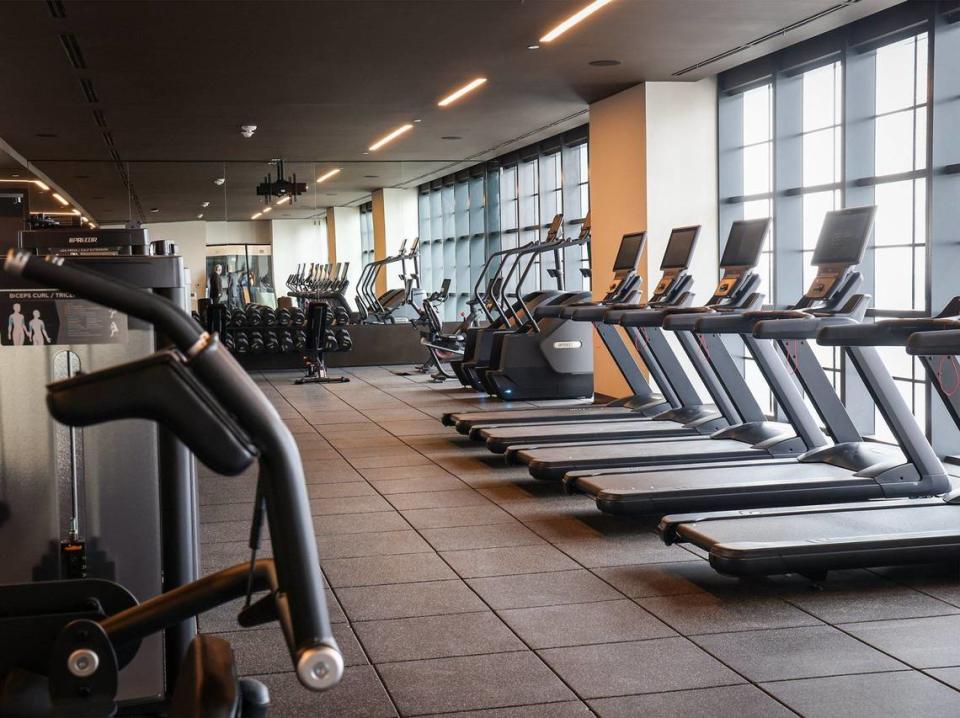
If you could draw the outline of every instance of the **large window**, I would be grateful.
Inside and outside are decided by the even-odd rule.
[[[932,202],[930,196],[931,182],[945,187],[953,159],[947,159],[940,171],[931,168],[929,130],[938,120],[929,114],[934,107],[948,125],[957,114],[958,97],[950,71],[934,76],[935,51],[943,54],[945,66],[956,65],[960,44],[955,19],[939,14],[943,3],[908,3],[725,73],[719,77],[720,199],[721,237],[734,219],[770,216],[775,229],[760,269],[768,303],[780,306],[795,302],[816,271],[809,265],[825,213],[835,208],[875,204],[878,208],[872,241],[862,266],[865,292],[873,296],[872,318],[937,312],[950,291],[942,282],[932,290],[928,278],[936,262],[957,261],[957,233],[933,243],[928,222],[955,212],[948,202]],[[893,438],[839,350],[816,346],[816,353],[862,429],[885,441]],[[922,366],[899,348],[882,348],[882,355],[908,404],[930,432],[929,392]],[[769,393],[748,358],[743,368],[754,390],[769,402]],[[947,143],[960,147],[960,134],[943,133]],[[939,103],[929,96],[931,86],[939,96]]]
[[[418,208],[421,245],[421,265],[424,288],[432,292],[446,278],[451,279],[451,297],[445,304],[445,319],[451,320],[464,310],[486,260],[492,253],[543,238],[555,214],[564,213],[564,235],[576,235],[589,207],[588,163],[586,126],[560,136],[421,186]],[[575,247],[566,251],[558,268],[552,255],[542,257],[530,271],[523,286],[524,291],[557,286],[558,278],[568,290],[588,286],[585,269],[590,265],[588,247]],[[514,274],[508,286],[509,291],[516,290],[517,278]]]

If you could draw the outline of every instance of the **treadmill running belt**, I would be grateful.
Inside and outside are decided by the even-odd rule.
[[[639,417],[622,421],[590,422],[581,425],[568,423],[513,426],[497,426],[475,429],[477,436],[486,442],[488,448],[495,453],[504,453],[508,446],[522,444],[545,444],[567,442],[604,440],[617,440],[621,438],[642,438],[646,436],[653,438],[677,436],[698,436],[695,430],[673,421],[657,421]]]
[[[830,506],[807,513],[756,515],[748,520],[722,519],[676,525],[680,537],[710,551],[710,563],[719,571],[735,575],[746,575],[797,572],[820,572],[854,566],[887,565],[918,561],[956,560],[960,553],[960,506],[944,503],[939,497],[925,499],[912,499]]]
[[[581,421],[595,418],[602,419],[634,415],[642,417],[641,413],[626,407],[611,407],[600,405],[588,405],[575,407],[557,409],[553,408],[461,413],[451,414],[446,424],[456,426],[460,433],[467,434],[472,427],[480,425],[503,425],[523,423],[554,423],[572,421]]]
[[[883,497],[882,490],[873,479],[856,477],[850,469],[823,463],[776,463],[756,462],[748,466],[719,468],[710,466],[679,470],[670,469],[628,473],[571,476],[565,480],[568,486],[595,499],[599,508],[605,512],[630,515],[663,515],[668,513],[802,504],[848,500],[862,500]]]
[[[631,441],[622,443],[578,444],[538,447],[518,447],[509,451],[515,453],[512,458],[518,462],[528,464],[532,477],[550,480],[560,480],[566,472],[591,468],[610,468],[656,464],[685,463],[697,463],[749,457],[760,459],[774,458],[767,450],[754,448],[742,441],[695,436],[691,437],[678,437],[661,441]]]

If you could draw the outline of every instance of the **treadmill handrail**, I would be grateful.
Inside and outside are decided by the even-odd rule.
[[[945,330],[953,330],[960,326],[960,321],[949,319],[925,318],[909,318],[905,319],[890,319],[877,322],[845,327],[841,326],[824,328],[817,336],[817,343],[826,346],[892,346],[909,347],[912,335],[919,333],[941,333]]]
[[[906,345],[908,353],[912,355],[960,355],[960,321],[954,320],[938,320],[939,326],[912,334],[909,338]]]

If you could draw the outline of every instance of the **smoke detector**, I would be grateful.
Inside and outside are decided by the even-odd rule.
[[[244,125],[240,127],[241,135],[245,138],[252,138],[254,134],[257,129],[257,125]]]

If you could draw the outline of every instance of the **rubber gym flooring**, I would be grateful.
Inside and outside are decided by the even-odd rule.
[[[506,717],[643,716],[775,717],[784,716],[960,716],[960,587],[956,567],[925,567],[833,573],[822,588],[796,576],[745,584],[717,575],[696,551],[661,545],[649,523],[602,515],[586,497],[564,495],[558,486],[541,483],[438,422],[443,412],[495,406],[451,383],[431,384],[423,377],[399,377],[386,368],[350,369],[350,384],[293,386],[294,373],[261,374],[256,377],[298,440],[305,463],[320,554],[336,636],[348,665],[342,685],[322,695],[308,693],[297,684],[278,627],[238,630],[235,619],[238,604],[202,615],[200,629],[227,637],[234,645],[241,673],[258,677],[270,687],[277,716],[410,716],[447,714]],[[206,573],[250,558],[246,543],[255,485],[255,476],[221,477],[200,470],[202,564]]]

